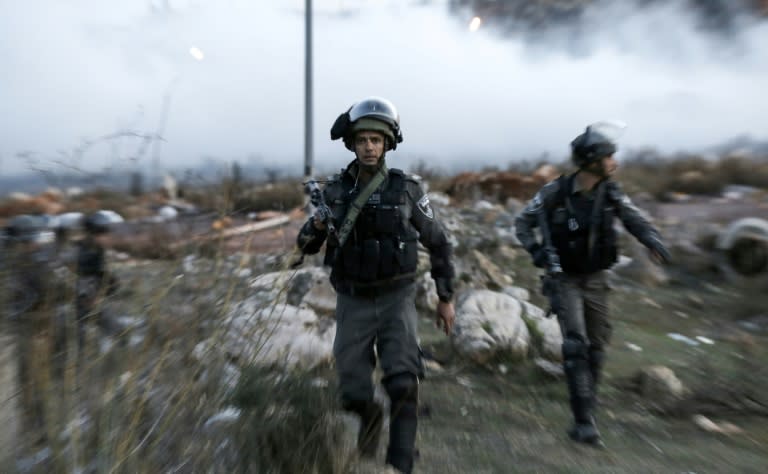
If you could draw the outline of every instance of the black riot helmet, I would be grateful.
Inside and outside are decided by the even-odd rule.
[[[122,217],[113,211],[105,210],[99,210],[85,217],[83,222],[83,226],[86,232],[92,235],[109,233],[113,225],[124,221]]]
[[[49,229],[48,220],[45,216],[31,215],[19,215],[11,218],[5,229],[5,237],[11,242],[28,242],[43,243],[52,239],[52,234]]]
[[[400,119],[396,107],[387,99],[372,96],[355,103],[349,110],[338,117],[331,128],[331,140],[342,138],[347,149],[354,151],[354,134],[360,131],[376,131],[384,134],[387,142],[386,150],[395,150],[398,144],[404,140],[400,128]]]
[[[627,126],[619,121],[605,121],[589,125],[583,133],[578,136],[571,142],[572,160],[575,165],[580,168],[584,168],[600,160],[605,157],[613,155],[617,151],[616,140]]]

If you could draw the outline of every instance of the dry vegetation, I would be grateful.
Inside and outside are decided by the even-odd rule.
[[[231,254],[216,240],[201,246],[177,247],[175,234],[142,231],[142,239],[115,239],[115,247],[136,257],[167,260],[118,262],[116,269],[123,282],[122,290],[105,304],[120,314],[142,316],[142,323],[127,327],[110,350],[98,349],[96,336],[91,338],[87,356],[80,364],[71,343],[65,356],[67,371],[56,376],[49,366],[38,374],[49,389],[44,395],[54,414],[38,434],[21,437],[19,451],[5,453],[1,472],[14,472],[17,461],[39,453],[41,434],[49,439],[50,455],[29,470],[33,472],[235,472],[350,473],[353,461],[343,449],[342,430],[337,414],[330,366],[311,373],[284,373],[274,368],[258,368],[239,362],[244,376],[233,386],[225,366],[232,361],[205,354],[203,361],[192,356],[198,342],[222,331],[221,323],[231,304],[249,293],[243,279],[234,276],[234,269],[249,268],[257,274],[265,269],[254,259]],[[611,362],[605,401],[617,417],[606,421],[606,434],[617,450],[630,456],[638,449],[647,456],[636,472],[649,472],[666,467],[706,466],[707,450],[687,453],[691,460],[653,458],[652,444],[665,444],[665,430],[671,429],[720,453],[730,450],[744,454],[742,467],[757,465],[749,443],[727,440],[717,443],[686,425],[691,413],[735,417],[759,443],[768,442],[768,435],[753,426],[748,417],[766,415],[764,348],[752,338],[733,339],[706,356],[700,352],[682,353],[665,339],[665,332],[678,329],[670,314],[684,309],[679,294],[690,289],[673,287],[654,296],[662,299],[660,309],[638,305],[638,290],[622,290],[617,318],[616,356]],[[430,324],[422,321],[425,348],[447,362],[448,372],[425,381],[425,403],[434,408],[434,416],[424,420],[420,442],[423,453],[421,472],[499,472],[514,455],[522,469],[567,472],[570,465],[589,472],[610,461],[619,473],[627,466],[593,453],[579,459],[550,433],[559,433],[566,414],[562,384],[534,377],[528,364],[515,361],[511,373],[503,377],[492,368],[467,366],[450,358],[448,344]],[[719,193],[727,183],[768,188],[768,165],[765,158],[726,157],[718,162],[686,157],[660,161],[645,154],[623,162],[622,179],[629,191],[643,190],[661,198],[676,192]],[[641,401],[622,394],[623,378],[638,366],[637,356],[619,348],[627,340],[646,346],[651,359],[673,359],[677,369],[707,376],[688,380],[692,388],[688,399],[657,409],[656,418],[643,418],[642,427],[631,420],[648,413]],[[304,200],[298,182],[233,185],[228,181],[221,186],[184,191],[187,200],[218,215],[270,209],[288,210]],[[718,323],[730,327],[737,315],[752,315],[760,298],[726,293],[700,305],[684,325],[703,324],[716,331]],[[65,203],[68,210],[86,210],[109,207],[121,211],[155,200],[99,190]],[[519,283],[537,292],[533,270],[524,258],[510,263],[491,246],[484,251],[519,275]],[[222,429],[206,423],[212,416],[231,405],[241,409],[242,416]],[[195,274],[184,270],[183,256],[205,255],[208,268]],[[417,168],[436,190],[445,187],[449,178]],[[624,441],[627,431],[645,437],[640,448]],[[474,392],[456,383],[456,376],[472,381]],[[487,443],[483,451],[471,447],[468,439]],[[702,173],[701,182],[685,177],[692,172]],[[4,411],[15,404],[13,400],[1,401]],[[682,451],[689,443],[669,442]],[[554,450],[556,457],[541,457],[546,450]]]

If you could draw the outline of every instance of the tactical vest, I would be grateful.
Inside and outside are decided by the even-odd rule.
[[[595,210],[597,191],[586,197],[583,193],[571,194],[574,176],[567,177],[563,176],[559,178],[559,189],[554,205],[548,212],[551,231],[552,242],[558,253],[563,271],[571,273],[591,273],[611,267],[618,260],[617,236],[613,226],[615,212],[615,204],[605,189],[601,209]],[[590,231],[595,233],[591,250],[590,248]],[[606,186],[607,182],[600,185]]]
[[[413,276],[418,265],[417,250],[417,242],[418,234],[409,222],[410,214],[404,211],[407,203],[405,174],[400,170],[390,169],[385,184],[372,194],[358,216],[355,225],[343,247],[338,250],[329,239],[325,263],[333,267],[332,282],[344,281],[356,284],[383,285]],[[335,197],[331,206],[338,223],[343,222],[347,210],[357,194],[353,179],[346,173],[341,179],[340,195]]]

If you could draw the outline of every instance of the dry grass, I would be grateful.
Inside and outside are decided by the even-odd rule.
[[[727,156],[714,160],[692,155],[683,155],[675,157],[663,157],[652,151],[645,150],[623,159],[620,170],[620,179],[629,192],[645,191],[662,200],[668,199],[672,193],[696,194],[713,196],[720,194],[727,185],[745,185],[768,190],[768,157]]]
[[[206,267],[194,272],[185,271],[182,260],[144,261],[116,268],[123,284],[121,290],[109,300],[102,301],[100,308],[114,315],[137,315],[142,319],[139,325],[129,325],[111,337],[111,348],[101,346],[104,337],[91,327],[83,353],[78,353],[71,305],[66,305],[70,322],[66,349],[55,357],[49,344],[38,344],[34,352],[36,362],[33,381],[45,403],[46,415],[42,426],[21,428],[15,459],[28,461],[46,445],[50,451],[41,463],[31,463],[28,472],[77,472],[145,473],[164,472],[281,472],[333,473],[347,472],[346,461],[335,452],[341,427],[332,415],[334,403],[333,389],[315,387],[299,373],[290,378],[250,367],[235,393],[228,376],[230,360],[220,354],[208,351],[202,360],[192,355],[200,341],[222,335],[227,329],[224,322],[234,303],[248,296],[247,280],[233,276],[234,270],[248,266],[248,259],[234,260],[219,251],[216,259],[200,259],[198,264]],[[228,429],[206,426],[206,421],[233,402],[243,409],[243,416]],[[0,472],[15,472],[14,461],[7,459]],[[2,411],[13,410],[13,400],[3,400]],[[65,370],[54,370],[54,360],[63,360]],[[268,407],[276,400],[283,407],[270,413]],[[29,342],[17,338],[14,343],[25,345]],[[254,339],[265,338],[269,335],[253,334]],[[288,464],[302,468],[284,470]],[[304,454],[296,456],[297,447]],[[273,376],[251,376],[269,373]]]

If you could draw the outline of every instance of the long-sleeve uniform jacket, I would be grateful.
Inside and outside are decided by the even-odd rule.
[[[614,217],[618,217],[626,229],[645,246],[652,249],[663,249],[659,233],[621,189],[618,183],[609,180],[601,182],[592,193],[584,193],[574,190],[574,174],[554,180],[543,187],[515,220],[516,235],[524,247],[532,254],[536,254],[541,246],[532,230],[539,226],[539,213],[544,212],[549,226],[553,245],[557,251],[564,272],[578,274],[590,273],[608,268],[617,261],[617,240],[613,225]]]

